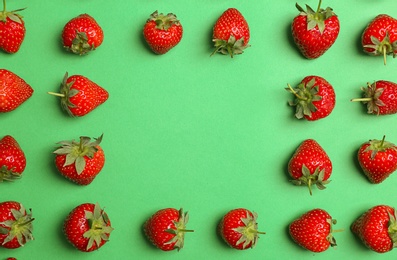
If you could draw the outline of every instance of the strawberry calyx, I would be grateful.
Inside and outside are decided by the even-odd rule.
[[[326,238],[328,242],[329,242],[331,247],[336,247],[337,245],[336,240],[333,235],[333,233],[339,232],[344,230],[340,229],[342,230],[333,230],[333,224],[334,226],[337,222],[337,220],[329,218],[326,220],[329,225],[330,223],[330,233],[328,234]]]
[[[86,231],[83,235],[83,237],[88,239],[87,250],[91,249],[95,242],[98,249],[99,248],[102,240],[107,242],[109,239],[109,235],[113,230],[112,226],[108,226],[109,222],[109,219],[106,213],[100,207],[98,203],[96,203],[93,212],[85,210],[85,217],[88,222],[90,229]]]
[[[3,242],[2,246],[3,245],[11,241],[16,238],[18,242],[22,247],[26,242],[33,240],[33,236],[32,233],[33,229],[32,222],[35,220],[32,217],[32,213],[27,213],[23,205],[20,203],[20,210],[11,209],[11,213],[15,220],[7,220],[3,222],[0,222],[0,225],[6,226],[4,227],[0,226],[0,234],[8,235]]]
[[[244,249],[249,245],[251,244],[250,248],[254,248],[256,244],[259,237],[259,234],[265,234],[265,232],[262,232],[258,231],[258,225],[256,220],[258,216],[256,212],[252,212],[252,217],[247,210],[245,218],[241,218],[241,220],[244,224],[245,225],[237,228],[232,229],[242,235],[236,243],[236,247],[237,246],[242,243],[243,243],[243,249]]]
[[[0,169],[0,182],[7,181],[13,181],[13,180],[21,178],[21,174],[14,171],[14,168],[10,169],[8,169],[4,164]]]
[[[169,14],[165,15],[162,13],[159,14],[157,10],[151,14],[147,21],[147,22],[154,21],[156,25],[156,29],[167,31],[168,29],[174,25],[179,24],[179,20],[177,19],[176,15],[172,13],[167,13]]]
[[[373,160],[378,152],[384,152],[389,149],[392,149],[397,150],[397,147],[392,143],[385,141],[385,136],[383,136],[382,140],[375,140],[377,139],[371,140],[370,139],[369,144],[364,151],[365,152],[371,152],[371,160]]]
[[[372,44],[368,44],[363,46],[366,53],[376,56],[383,55],[384,63],[385,66],[386,64],[386,59],[387,55],[393,55],[394,59],[397,55],[397,41],[393,42],[391,42],[389,34],[389,32],[386,32],[386,34],[382,41],[381,41],[377,38],[373,36],[370,37],[371,41]],[[372,49],[372,51],[370,50],[368,49]]]
[[[321,34],[324,32],[325,28],[325,20],[326,20],[331,17],[337,15],[333,12],[333,8],[328,7],[325,9],[321,8],[321,6],[322,0],[319,0],[318,8],[315,12],[310,6],[306,5],[306,11],[300,6],[296,2],[296,8],[300,11],[300,15],[307,16],[307,29],[308,31],[312,30],[317,26]]]
[[[388,233],[393,243],[393,248],[396,248],[397,246],[397,222],[395,212],[395,210],[394,209],[392,214],[389,210],[388,212],[387,210],[389,218],[388,227]]]
[[[74,108],[77,106],[71,102],[70,98],[78,94],[80,90],[75,89],[71,89],[75,81],[72,81],[68,83],[67,84],[68,74],[66,71],[60,87],[60,93],[52,92],[46,92],[49,94],[55,96],[60,97],[61,102],[61,106],[70,116],[75,117],[73,113],[71,112],[69,108]]]
[[[361,89],[364,93],[362,98],[355,98],[350,100],[353,102],[363,102],[363,104],[367,104],[367,110],[368,114],[375,114],[375,113],[379,115],[380,112],[379,109],[380,106],[385,106],[384,102],[380,99],[379,98],[382,94],[384,90],[384,88],[378,88],[376,87],[376,83],[375,81],[372,85],[368,82],[366,88],[362,87]]]
[[[317,111],[317,109],[313,102],[322,100],[322,96],[318,95],[319,90],[319,86],[315,86],[315,78],[312,78],[307,84],[301,83],[295,88],[292,88],[290,84],[287,83],[288,87],[286,90],[295,95],[296,99],[292,101],[288,101],[290,106],[296,106],[296,111],[295,115],[299,120],[305,116],[311,117],[312,113]]]
[[[91,51],[95,50],[95,46],[94,44],[90,45],[88,42],[88,38],[86,33],[85,32],[81,32],[77,30],[76,31],[76,35],[74,39],[72,40],[72,44],[69,46],[64,46],[65,49],[79,55],[84,55],[90,52]]]
[[[98,150],[97,146],[102,142],[103,133],[100,137],[96,138],[91,143],[91,137],[81,136],[79,143],[74,140],[70,141],[62,141],[57,143],[62,145],[52,153],[59,155],[66,155],[66,159],[63,166],[73,165],[74,163],[77,174],[80,175],[85,168],[86,162],[85,157],[92,159]]]
[[[24,17],[17,13],[18,12],[23,10],[27,8],[23,8],[11,11],[7,11],[6,8],[6,0],[3,0],[3,11],[0,11],[0,21],[2,22],[6,22],[8,17],[11,20],[20,24],[24,23],[23,22],[22,19]]]
[[[318,166],[312,174],[308,168],[304,163],[302,166],[302,176],[297,179],[295,179],[291,180],[292,183],[299,186],[303,185],[307,185],[310,195],[312,195],[312,191],[311,186],[314,185],[320,190],[324,190],[326,187],[325,185],[330,183],[330,180],[324,180],[325,173],[324,169],[320,170]]]
[[[186,227],[187,222],[188,224],[189,217],[188,212],[183,212],[183,211],[182,207],[179,211],[179,217],[178,221],[173,221],[175,228],[170,228],[165,230],[165,232],[175,235],[169,240],[164,244],[166,245],[175,243],[174,246],[178,251],[183,248],[184,244],[184,234],[187,232],[195,232],[192,230],[187,230]]]
[[[230,35],[229,39],[227,41],[222,39],[213,39],[215,49],[211,55],[211,56],[218,52],[225,55],[229,54],[233,59],[234,55],[242,54],[245,49],[250,46],[249,44],[245,44],[244,39],[244,37],[241,38],[237,40],[236,39],[234,35]]]

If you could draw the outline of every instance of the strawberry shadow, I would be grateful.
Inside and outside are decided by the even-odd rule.
[[[71,251],[75,251],[77,250],[67,239],[65,235],[63,230],[64,222],[65,219],[61,219],[58,221],[57,228],[57,237],[58,237],[60,242],[62,242],[64,248]],[[62,215],[66,217],[69,213],[70,212],[66,210]],[[71,207],[73,207],[72,205]]]
[[[223,216],[226,212],[224,214],[220,213],[218,217],[215,219],[218,219],[218,221],[213,222],[212,226],[212,230],[214,230],[219,246],[221,246],[225,249],[232,249],[223,239],[220,232],[220,223],[223,217]]]
[[[290,234],[289,229],[290,224],[289,224],[285,226],[285,236],[288,237],[288,238],[291,243],[292,244],[298,249],[303,252],[309,250],[307,250],[301,246],[296,243],[293,239]],[[294,220],[300,217],[300,215],[293,218]],[[292,223],[293,220],[292,219],[290,223]]]
[[[140,233],[142,237],[142,239],[147,246],[149,248],[150,248],[155,251],[159,249],[154,245],[151,242],[147,237],[144,230],[144,226],[147,219],[148,219],[152,216],[153,212],[152,214],[148,214],[146,218],[140,223],[143,223],[139,226],[140,228]]]
[[[295,51],[301,58],[306,59],[307,59],[300,51],[297,46],[294,40],[292,35],[291,28],[292,24],[290,23],[289,22],[285,28],[285,32],[286,38],[289,44],[289,47],[290,45],[292,49],[293,47]]]

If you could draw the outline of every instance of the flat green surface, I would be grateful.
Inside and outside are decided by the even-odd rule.
[[[383,65],[382,57],[370,57],[362,52],[359,44],[362,31],[368,22],[379,13],[386,13],[397,18],[395,0],[377,0],[324,1],[323,7],[330,5],[339,16],[341,27],[340,35],[333,47],[319,59],[307,60],[302,57],[291,40],[290,23],[297,12],[294,1],[188,1],[184,0],[120,1],[91,0],[49,1],[8,0],[8,9],[28,7],[23,13],[28,33],[19,52],[13,55],[0,53],[0,65],[24,78],[34,89],[34,95],[16,111],[0,115],[1,135],[11,134],[25,150],[27,165],[23,178],[15,182],[1,184],[0,201],[16,200],[33,209],[35,240],[18,250],[0,249],[0,259],[13,255],[20,260],[51,259],[288,259],[395,259],[395,251],[381,255],[367,250],[348,230],[354,219],[369,208],[378,204],[397,206],[395,191],[397,174],[378,185],[370,184],[360,171],[356,159],[356,152],[363,142],[386,135],[389,141],[397,142],[396,115],[378,117],[365,114],[363,105],[348,100],[361,95],[360,88],[375,80],[397,81],[397,61],[389,57],[387,66]],[[92,184],[83,188],[59,176],[54,166],[52,153],[58,141],[78,138],[82,135],[96,137],[104,133],[102,145],[106,156],[105,167]],[[109,242],[98,251],[86,254],[78,251],[68,244],[61,231],[63,220],[72,208],[83,202],[99,202],[106,210],[115,229]],[[287,162],[298,145],[306,138],[313,138],[321,144],[333,162],[332,182],[325,191],[314,190],[310,197],[307,188],[292,186],[286,171]],[[283,89],[289,84],[296,85],[307,75],[323,76],[334,86],[337,97],[336,107],[328,118],[314,122],[296,120],[287,102],[293,96]],[[335,235],[339,247],[319,254],[303,250],[291,241],[287,231],[288,224],[303,213],[317,207],[325,209],[339,222],[335,228],[345,230]],[[69,118],[60,108],[58,99],[49,95],[46,91],[56,91],[66,71],[84,75],[108,90],[110,96],[107,102],[83,118]],[[182,207],[190,213],[188,228],[196,230],[186,235],[185,248],[180,251],[163,252],[150,245],[142,234],[141,225],[156,210],[166,207]],[[212,26],[223,11],[230,7],[237,7],[248,21],[251,31],[250,49],[232,59],[219,54],[210,58]],[[236,207],[244,207],[258,213],[259,230],[266,232],[253,250],[238,251],[229,248],[216,236],[215,227],[224,213]],[[103,45],[87,56],[81,57],[65,52],[61,47],[60,34],[67,21],[82,13],[90,13],[104,29],[105,37]],[[181,43],[164,56],[153,55],[142,39],[142,28],[149,15],[155,11],[176,13],[185,29]],[[310,0],[299,4],[309,4],[315,9],[318,1]]]

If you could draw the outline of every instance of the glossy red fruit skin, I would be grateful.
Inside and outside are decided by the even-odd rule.
[[[69,214],[65,220],[63,227],[63,231],[67,239],[74,247],[80,251],[85,252],[91,252],[98,249],[104,245],[108,241],[102,239],[98,246],[95,242],[88,250],[87,247],[89,242],[87,238],[84,237],[84,233],[91,229],[90,224],[86,217],[85,211],[94,212],[95,204],[89,203],[83,203],[73,209]],[[111,228],[111,223],[105,212],[102,213],[106,216],[107,221],[106,226]],[[110,232],[106,235],[110,236]]]
[[[378,253],[385,253],[391,251],[393,248],[393,242],[388,232],[389,225],[390,221],[390,215],[395,216],[395,211],[392,207],[385,205],[378,205],[371,208],[364,213],[358,218],[354,221],[351,227],[352,232],[359,237],[366,247]]]
[[[13,176],[17,178],[21,176],[26,166],[26,159],[25,155],[23,151],[16,140],[12,136],[8,135],[3,137],[0,141],[0,182],[4,179],[1,177],[9,178],[13,179]],[[11,177],[7,175],[12,172]],[[3,174],[3,170],[7,170],[4,172]],[[1,175],[4,174],[4,176]]]
[[[299,218],[293,221],[289,226],[289,232],[293,240],[299,245],[306,249],[316,253],[325,251],[331,246],[335,246],[336,244],[334,240],[330,241],[328,237],[332,232],[332,218],[329,213],[324,210],[320,209],[314,209],[309,211],[304,214]]]
[[[308,30],[307,27],[307,15],[300,14],[293,19],[291,28],[292,36],[296,45],[304,57],[308,59],[315,59],[323,55],[335,42],[339,34],[340,30],[340,23],[338,17],[334,15],[324,20],[325,28],[322,34],[317,26],[312,29]]]
[[[242,14],[235,8],[229,8],[219,17],[215,24],[213,28],[213,39],[219,39],[227,41],[232,34],[236,40],[243,38],[244,46],[248,45],[250,38],[250,31],[249,26],[246,20]]]
[[[20,77],[12,72],[5,69],[0,69],[0,112],[9,112],[14,110],[17,108],[28,99],[32,96],[33,92],[32,87],[28,84]]]
[[[8,16],[5,21],[0,21],[0,48],[6,52],[12,54],[18,52],[24,40],[26,32],[24,21],[20,18],[21,23],[11,20]]]
[[[367,88],[362,88],[364,94],[363,98],[367,98],[372,99],[368,101],[364,101],[367,105],[367,111],[369,114],[380,115],[388,115],[397,113],[397,84],[393,82],[382,80],[380,80],[368,85]]]

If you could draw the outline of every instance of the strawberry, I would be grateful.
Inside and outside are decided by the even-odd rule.
[[[323,78],[318,76],[306,76],[296,88],[292,88],[288,83],[288,88],[285,89],[295,95],[295,101],[289,101],[289,106],[296,106],[296,111],[295,115],[297,119],[305,118],[306,120],[313,121],[323,118],[327,117],[333,110],[335,106],[336,100],[336,96],[332,85]]]
[[[168,251],[172,250],[177,249],[178,251],[183,248],[184,244],[184,236],[186,232],[194,232],[191,230],[187,230],[186,225],[188,221],[189,216],[187,212],[184,213],[182,209],[178,210],[173,208],[166,208],[158,211],[153,214],[144,224],[144,232],[147,237],[153,245],[160,249],[164,251]]]
[[[94,50],[102,44],[104,38],[104,34],[102,29],[99,25],[94,18],[87,14],[81,14],[78,16],[73,18],[67,22],[63,29],[62,34],[63,45],[65,49],[75,54],[81,55],[85,55]]]
[[[396,246],[397,242],[397,227],[396,214],[395,209],[389,206],[383,205],[378,205],[371,208],[364,213],[358,218],[354,221],[351,227],[352,232],[359,237],[366,247],[370,248],[369,249],[379,253],[384,253],[392,250]]]
[[[332,8],[328,7],[325,10],[321,8],[321,0],[319,0],[318,8],[315,12],[310,6],[306,5],[307,11],[306,11],[296,3],[296,7],[300,12],[300,14],[294,18],[291,29],[293,38],[298,48],[303,55],[304,56],[309,59],[314,59],[319,57],[325,53],[335,42],[339,34],[340,26],[337,15],[333,12]]]
[[[361,41],[364,52],[370,55],[378,56],[382,55],[384,60],[384,64],[386,65],[386,59],[387,55],[393,55],[395,58],[397,54],[397,20],[385,14],[380,14],[375,17],[366,27],[362,35]]]
[[[159,13],[155,10],[150,16],[146,22],[143,29],[143,36],[147,43],[154,53],[159,54],[165,54],[174,47],[181,41],[183,33],[183,28],[180,22],[174,14],[170,13],[166,15]]]
[[[75,117],[79,117],[83,116],[87,114],[103,103],[108,99],[109,95],[107,91],[97,84],[85,77],[80,75],[74,75],[69,77],[67,72],[60,87],[60,93],[48,92],[49,94],[61,97],[61,106],[70,116]]]
[[[397,113],[397,84],[389,81],[379,80],[381,81],[375,81],[373,84],[367,83],[367,88],[362,87],[363,94],[363,98],[356,98],[350,100],[354,102],[360,101],[367,105],[367,110],[368,114],[383,115],[393,114]]]
[[[16,109],[18,107],[33,95],[33,90],[29,84],[28,84],[21,78],[17,75],[5,69],[0,69],[0,112],[9,112]]]
[[[104,151],[99,145],[102,140],[102,134],[100,137],[91,142],[89,137],[84,136],[80,137],[80,142],[73,141],[63,141],[58,143],[62,145],[54,153],[56,154],[55,159],[55,164],[59,172],[68,179],[80,185],[86,185],[90,184],[103,168],[105,161]]]
[[[64,221],[63,231],[68,241],[77,249],[83,252],[90,252],[98,249],[104,245],[109,239],[110,234],[113,230],[109,217],[100,207],[98,203],[94,204],[90,203],[85,203],[79,205],[72,210]]]
[[[23,10],[25,8],[12,11],[6,11],[6,0],[3,0],[3,11],[0,12],[0,49],[8,53],[14,53],[18,52],[23,41],[25,36],[26,31],[23,18],[20,14],[16,13]]]
[[[218,230],[221,236],[226,243],[231,247],[240,250],[242,250],[250,248],[254,248],[256,244],[260,234],[266,234],[263,232],[259,232],[257,228],[257,213],[253,213],[246,209],[242,208],[238,208],[230,211],[224,215],[220,222],[218,226]]]
[[[11,181],[20,178],[26,166],[26,159],[25,155],[23,151],[15,139],[12,136],[8,135],[3,137],[0,141],[0,182],[4,181],[2,180]]]
[[[322,252],[328,249],[329,246],[334,247],[336,246],[336,241],[332,234],[338,231],[333,231],[332,226],[336,224],[336,220],[332,219],[329,213],[322,209],[317,208],[309,211],[305,213],[300,217],[292,222],[289,226],[289,232],[292,239],[299,245],[304,248],[313,252]]]
[[[361,167],[363,171],[371,183],[377,184],[382,182],[391,174],[397,169],[397,146],[392,143],[385,141],[385,135],[382,140],[371,140],[361,145],[358,152],[358,160]]]
[[[332,163],[328,156],[321,146],[313,139],[304,140],[296,150],[290,160],[288,164],[288,171],[290,175],[293,179],[291,182],[296,185],[307,185],[309,189],[310,195],[312,195],[311,185],[316,185],[320,190],[325,189],[325,185],[331,181],[327,180],[330,178],[332,171]]]
[[[22,204],[14,201],[6,201],[0,203],[0,246],[10,249],[18,248],[25,245],[29,241],[33,240],[32,230],[33,230],[32,222],[33,220],[31,212],[27,212]]]
[[[224,54],[228,54],[232,57],[237,54],[242,54],[245,49],[250,46],[248,43],[250,39],[250,30],[247,22],[243,15],[235,8],[229,8],[219,17],[215,24],[213,28],[213,40],[215,49],[212,55],[218,52]]]

